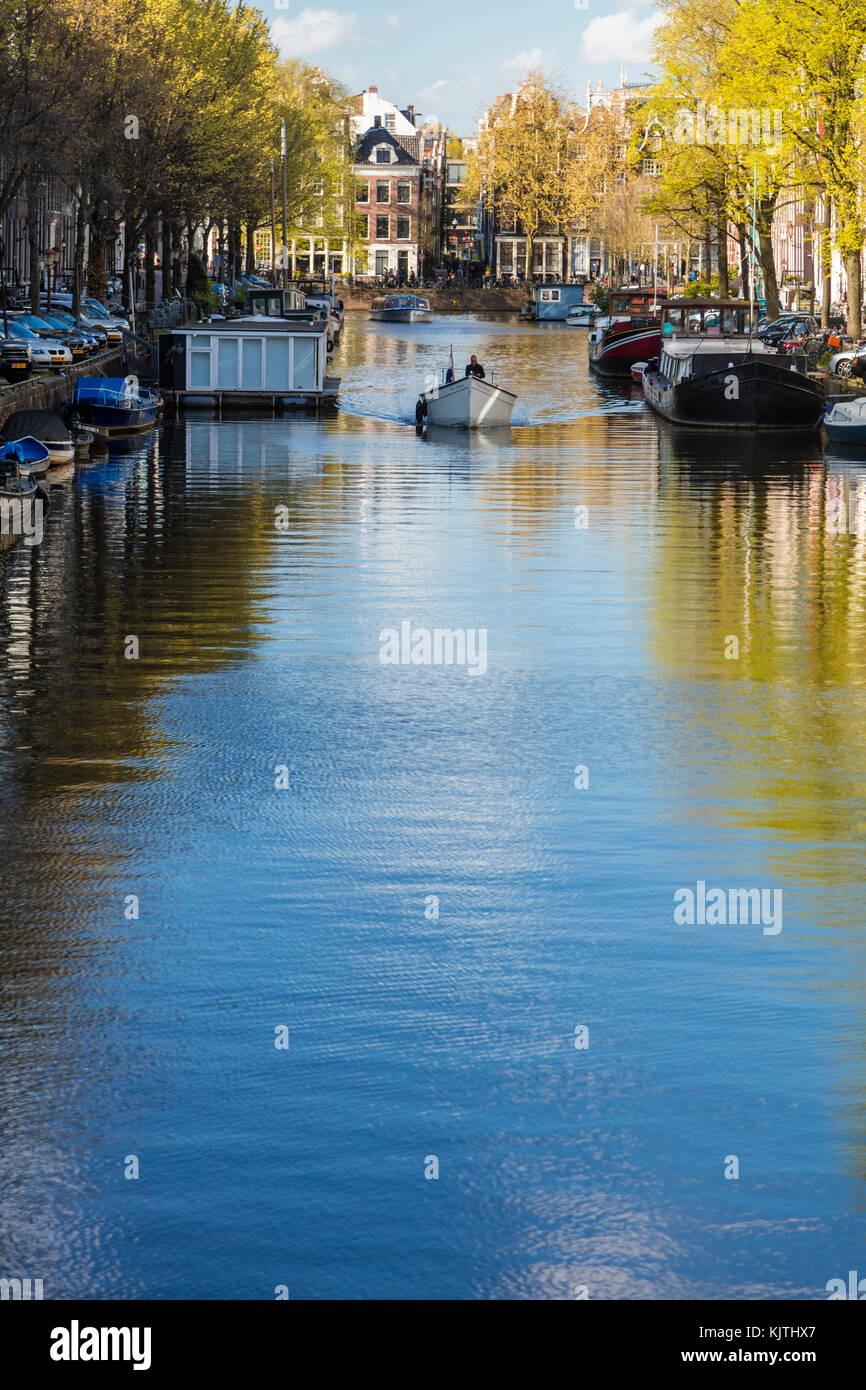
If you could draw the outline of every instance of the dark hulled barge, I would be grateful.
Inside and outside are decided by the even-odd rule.
[[[648,361],[641,377],[645,398],[652,409],[671,422],[687,426],[758,431],[774,431],[817,428],[825,412],[822,385],[808,376],[804,354],[780,354],[760,341],[755,333],[755,311],[747,301],[675,300],[663,306],[659,356]]]

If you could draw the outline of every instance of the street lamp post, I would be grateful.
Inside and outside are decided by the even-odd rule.
[[[275,200],[274,161],[272,157],[270,161],[270,186],[271,208],[271,275],[272,283],[275,288],[277,284],[276,271],[276,223]]]
[[[286,129],[285,118],[282,119],[281,127],[282,190],[282,226],[283,266],[282,284],[284,289],[287,284],[287,219],[286,214],[287,192],[286,147]]]

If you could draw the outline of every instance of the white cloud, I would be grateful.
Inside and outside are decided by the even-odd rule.
[[[331,48],[356,37],[358,32],[358,20],[354,13],[306,7],[292,20],[277,19],[271,26],[272,36],[281,53],[287,56],[302,56]]]
[[[656,29],[663,17],[655,13],[641,19],[634,8],[629,8],[613,14],[593,19],[583,32],[580,57],[583,61],[591,63],[615,62],[619,63],[648,61],[651,42]]]
[[[538,47],[533,49],[520,52],[510,59],[505,60],[502,65],[503,69],[512,74],[521,73],[535,67],[544,66],[547,60],[547,56],[542,48]]]
[[[384,13],[383,19],[385,26],[395,31],[401,24],[401,19],[396,13]]]

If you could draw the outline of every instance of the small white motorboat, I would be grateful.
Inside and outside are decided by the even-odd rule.
[[[601,314],[601,310],[597,305],[586,303],[572,305],[568,310],[566,321],[569,326],[581,328],[592,328]]]
[[[479,428],[508,425],[518,396],[493,382],[470,375],[445,382],[443,371],[443,380],[431,389],[422,393],[416,405],[416,425],[421,426],[426,422],[431,425],[461,428]]]
[[[837,443],[845,443],[866,447],[866,395],[839,401],[826,409],[824,423],[829,439]]]
[[[642,380],[643,373],[649,364],[645,361],[639,361],[632,364],[631,369],[631,376],[634,381],[640,384]]]
[[[369,316],[371,320],[386,322],[427,323],[433,319],[433,312],[428,298],[412,294],[395,294],[374,299],[370,307]]]

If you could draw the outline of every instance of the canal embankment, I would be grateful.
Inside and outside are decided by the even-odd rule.
[[[421,293],[430,300],[431,308],[437,313],[517,313],[527,302],[528,297],[526,288],[461,289],[455,285],[436,290],[418,289],[408,292]],[[367,310],[375,298],[389,292],[377,286],[357,285],[350,287],[343,287],[340,292],[346,311]]]
[[[125,358],[122,349],[111,349],[94,355],[83,362],[66,367],[62,372],[41,373],[21,381],[0,387],[0,427],[14,412],[31,410],[62,412],[72,396],[76,379],[83,376],[116,376],[125,374],[124,367]]]

